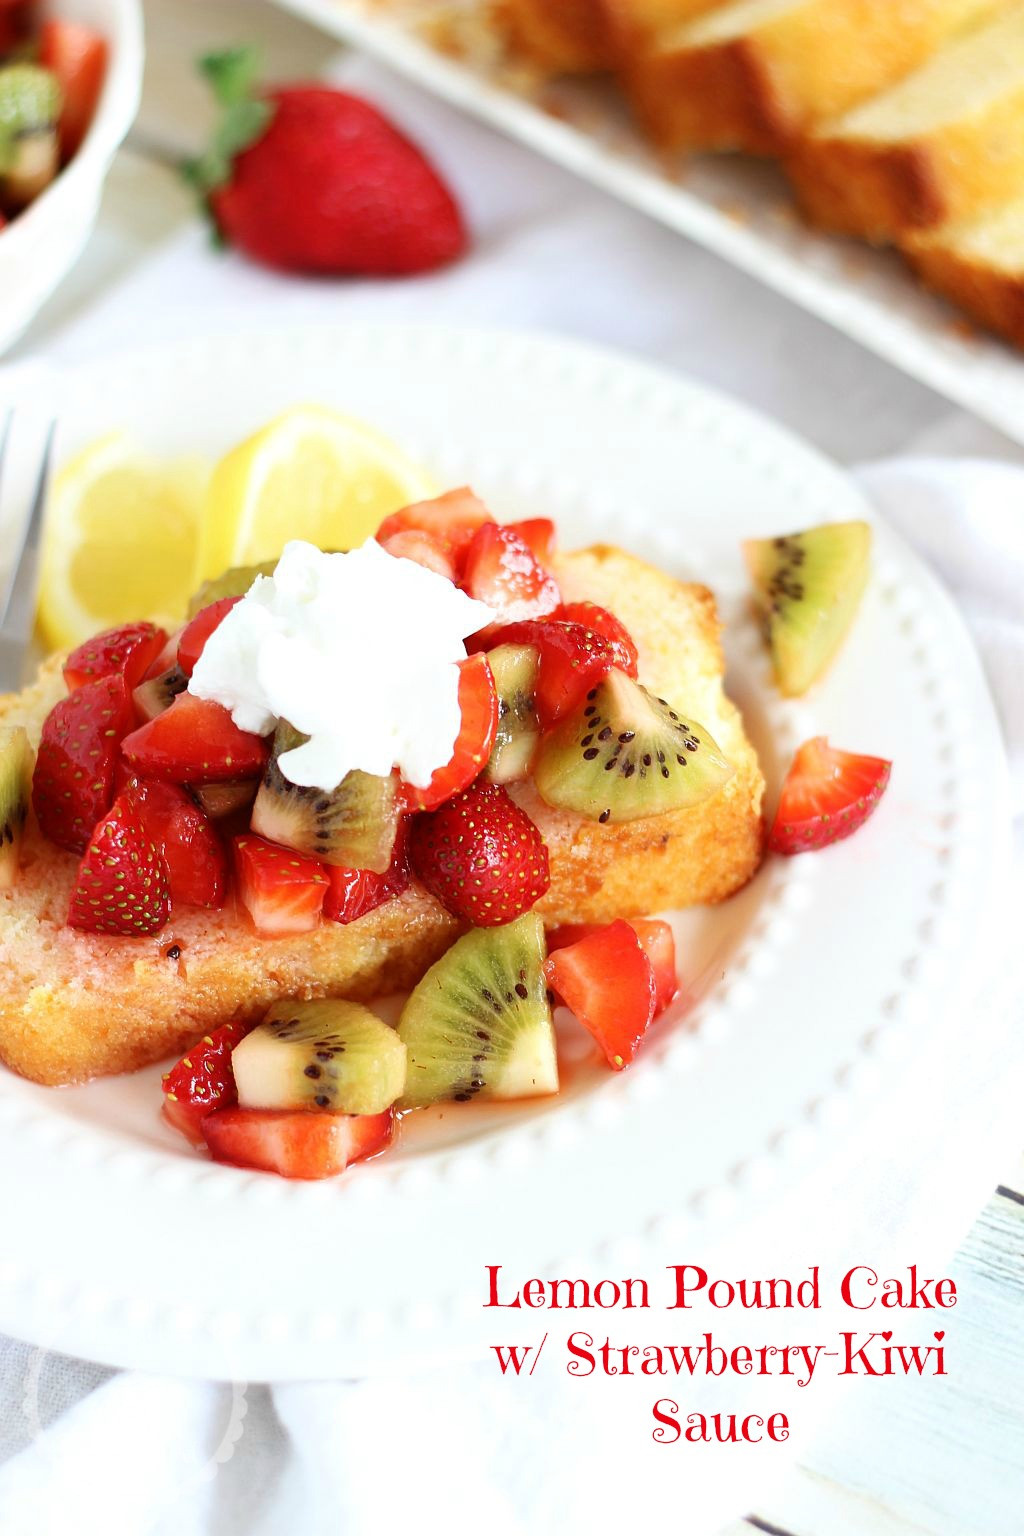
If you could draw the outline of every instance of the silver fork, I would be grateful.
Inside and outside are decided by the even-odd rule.
[[[9,519],[3,511],[4,467],[9,467],[14,413],[9,411],[0,431],[0,515],[0,528],[13,525],[15,529],[6,581],[0,581],[0,690],[16,689],[22,684],[32,642],[37,593],[37,579],[42,527],[51,472],[56,421],[49,422],[40,459],[27,481],[26,504],[19,516]]]

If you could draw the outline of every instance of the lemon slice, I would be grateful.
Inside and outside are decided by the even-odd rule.
[[[209,580],[232,566],[254,565],[276,559],[289,539],[303,538],[327,550],[345,550],[358,545],[374,533],[384,517],[408,503],[436,495],[436,486],[423,469],[408,459],[390,440],[362,422],[318,406],[300,406],[287,411],[228,453],[215,469],[208,491],[200,547],[200,576]]]
[[[66,465],[56,477],[48,504],[40,575],[39,624],[45,641],[55,648],[72,647],[102,629],[141,618],[182,616],[195,582],[200,520],[208,472],[198,461],[181,462],[169,467],[141,458],[125,434],[113,434],[91,444]]]

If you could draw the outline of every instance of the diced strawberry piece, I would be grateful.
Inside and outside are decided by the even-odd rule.
[[[143,681],[159,677],[172,667],[177,667],[177,650],[184,629],[179,629],[168,637],[161,651],[149,667],[144,675]]]
[[[631,924],[619,920],[550,955],[544,966],[547,983],[595,1039],[612,1067],[619,1070],[631,1063],[656,1011],[656,986],[653,968]]]
[[[228,887],[228,870],[224,848],[209,818],[188,794],[179,786],[155,780],[140,779],[129,773],[124,792],[144,830],[157,846],[167,863],[172,904],[216,909],[224,905]]]
[[[213,1157],[218,1161],[277,1173],[286,1178],[309,1180],[339,1175],[350,1163],[373,1156],[388,1147],[394,1132],[394,1113],[390,1109],[378,1115],[352,1116],[332,1112],[228,1108],[206,1115],[202,1122],[202,1133]]]
[[[58,19],[44,21],[40,34],[40,63],[58,76],[62,90],[62,105],[59,127],[62,155],[66,161],[77,151],[91,124],[104,83],[107,63],[107,45],[105,39],[91,28],[81,23]]]
[[[602,636],[578,624],[553,619],[544,621],[524,621],[501,627],[487,639],[488,649],[505,644],[528,644],[536,647],[539,654],[538,672],[534,695],[538,718],[543,729],[548,729],[581,702],[588,691],[617,665],[617,648]]]
[[[280,936],[311,931],[317,927],[328,888],[327,874],[320,861],[268,841],[250,832],[234,839],[233,845],[239,898],[248,911],[258,932],[265,935]]]
[[[456,570],[451,545],[446,541],[423,530],[408,529],[394,533],[382,541],[382,547],[395,557],[409,559],[454,582],[456,578]]]
[[[166,862],[150,837],[146,834],[126,797],[117,800],[107,816],[94,828],[77,876],[70,904],[68,926],[84,931],[138,938],[163,929],[170,914],[169,878]]]
[[[186,677],[190,677],[210,637],[228,613],[241,599],[240,594],[219,599],[201,610],[185,627],[180,636],[177,651],[177,662]]]
[[[669,924],[658,919],[632,918],[627,920],[651,964],[655,980],[656,996],[655,1015],[660,1014],[673,1000],[679,989],[676,961],[674,934]],[[549,954],[577,943],[584,939],[606,931],[610,925],[590,924],[567,924],[550,931],[546,937]]]
[[[349,924],[408,889],[411,877],[408,849],[408,829],[409,817],[405,817],[400,824],[390,867],[384,874],[378,874],[367,870],[330,866],[326,870],[330,886],[324,901],[323,916],[341,924]]]
[[[376,538],[383,544],[394,534],[408,530],[420,530],[434,536],[451,551],[457,566],[480,526],[494,522],[491,514],[475,494],[467,487],[452,490],[437,498],[413,504],[385,518],[377,532]]]
[[[72,692],[97,679],[122,674],[129,692],[138,685],[167,642],[166,632],[149,623],[140,623],[106,631],[71,651],[63,667],[65,682]]]
[[[458,696],[462,720],[461,728],[450,761],[434,773],[425,789],[403,783],[402,795],[405,808],[410,811],[428,811],[434,809],[472,783],[489,759],[494,742],[498,719],[498,701],[492,673],[484,655],[476,654],[460,664]]]
[[[410,833],[410,855],[413,869],[426,888],[453,914],[479,927],[500,926],[530,909],[548,890],[550,883],[548,850],[536,826],[501,786],[480,781],[436,811],[415,819]]]
[[[892,766],[889,760],[846,752],[830,747],[825,736],[808,740],[798,751],[784,783],[767,845],[771,851],[789,855],[820,849],[847,837],[859,829],[874,811],[888,785]]]
[[[554,616],[558,620],[580,625],[605,639],[612,647],[616,657],[615,666],[634,679],[638,677],[638,653],[634,642],[625,626],[608,610],[588,601],[581,601],[561,605]]]
[[[462,585],[472,597],[488,605],[497,615],[495,622],[481,631],[478,640],[489,637],[495,629],[507,624],[540,618],[553,612],[562,601],[555,579],[540,565],[526,542],[510,528],[491,523],[479,528],[466,553]]]
[[[548,518],[539,517],[507,523],[505,526],[520,537],[528,546],[539,563],[545,566],[549,564],[555,548],[556,534],[555,524]]]
[[[242,731],[234,724],[228,711],[215,702],[200,699],[186,692],[178,695],[168,709],[127,736],[122,745],[126,760],[141,776],[179,783],[221,782],[261,776],[269,754],[268,743],[262,738]]]
[[[674,934],[670,925],[662,920],[641,918],[636,918],[629,921],[652,968],[656,989],[655,1016],[664,1011],[676,996],[679,988]]]
[[[88,683],[54,706],[44,724],[33,777],[33,804],[41,829],[50,840],[71,851],[82,853],[97,822],[109,811],[114,798],[114,776],[121,740],[135,722],[124,677],[113,675]]]
[[[163,1116],[195,1146],[203,1145],[202,1119],[212,1112],[233,1106],[238,1101],[230,1055],[235,1047],[252,1026],[233,1021],[216,1029],[195,1044],[163,1077]]]

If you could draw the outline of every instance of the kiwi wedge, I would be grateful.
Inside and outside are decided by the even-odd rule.
[[[385,777],[352,770],[332,792],[297,786],[286,778],[278,764],[279,757],[309,739],[282,721],[275,734],[272,752],[253,807],[251,830],[270,840],[318,858],[328,864],[383,873],[389,868],[397,835],[399,819],[399,779],[396,773]]]
[[[176,663],[155,677],[145,680],[134,689],[132,695],[134,706],[141,719],[148,722],[164,712],[173,703],[175,698],[187,688],[188,678],[180,666]]]
[[[245,595],[259,575],[271,576],[277,567],[277,559],[260,564],[248,566],[231,567],[218,577],[205,581],[191,598],[188,607],[188,618],[192,619],[203,609],[219,599]]]
[[[790,697],[804,694],[832,663],[853,622],[867,582],[870,567],[871,529],[864,521],[821,525],[796,534],[746,542],[742,548],[763,614],[776,678],[781,693]]]
[[[395,1031],[370,1011],[357,1003],[337,1000],[285,1001],[275,1004],[263,1022],[243,1038],[233,1050],[231,1060],[240,1106],[249,1108],[327,1110],[356,1115],[378,1114],[390,1107],[403,1092],[406,1075],[406,1048]]]
[[[491,756],[485,768],[485,775],[490,781],[502,784],[521,780],[527,777],[540,734],[534,695],[539,664],[539,654],[535,646],[507,644],[493,649],[487,656],[495,684],[499,706],[497,730]]]
[[[220,820],[246,809],[252,805],[258,789],[258,781],[253,779],[191,786],[191,792],[202,810],[212,819]]]
[[[408,1073],[401,1108],[418,1108],[443,1100],[510,1099],[555,1093],[559,1085],[552,1016],[542,969],[546,951],[543,923],[536,913],[528,913],[501,927],[470,930],[428,971],[407,1000],[397,1031],[408,1048]]]
[[[665,700],[657,698],[619,669],[613,669],[587,695],[581,707],[542,738],[534,766],[534,780],[539,794],[549,805],[604,823],[630,821],[692,806],[712,796],[732,775],[733,769],[705,727],[681,717]]]
[[[19,871],[21,846],[31,795],[33,755],[24,727],[0,727],[0,891],[12,889]]]
[[[34,199],[53,179],[59,167],[59,149],[56,129],[62,95],[57,77],[49,70],[28,62],[19,62],[0,68],[0,197],[9,209],[22,208]]]

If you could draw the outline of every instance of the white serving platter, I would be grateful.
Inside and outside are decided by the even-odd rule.
[[[923,291],[896,255],[814,233],[800,223],[779,171],[769,164],[734,156],[701,156],[671,165],[653,153],[631,126],[616,93],[599,82],[572,82],[546,87],[536,100],[508,88],[498,73],[492,75],[432,48],[413,22],[445,7],[447,0],[275,0],[280,5],[371,54],[429,90],[487,122],[721,256],[946,397],[1024,443],[1024,362],[1011,348],[977,331],[946,304]]]
[[[160,1121],[160,1067],[72,1089],[49,1090],[0,1071],[0,1332],[110,1363],[158,1371],[253,1380],[351,1375],[374,1365],[480,1352],[480,1277],[496,1257],[520,1274],[582,1273],[614,1240],[657,1249],[681,1211],[698,1224],[727,1196],[733,1230],[763,1204],[769,1173],[782,1193],[803,1166],[844,1158],[829,1107],[849,1101],[862,1057],[892,1040],[921,1067],[954,1068],[958,1053],[998,1048],[999,1019],[975,1016],[970,1032],[942,1027],[971,973],[1008,840],[1005,759],[982,671],[955,608],[918,560],[879,522],[874,576],[854,631],[830,677],[802,702],[780,700],[747,602],[739,539],[869,514],[853,485],[820,456],[777,427],[708,390],[618,355],[554,339],[414,327],[312,327],[231,334],[86,364],[26,389],[21,405],[58,411],[61,457],[116,426],[157,454],[218,453],[287,404],[312,398],[370,419],[447,483],[472,482],[504,518],[544,512],[557,520],[565,544],[610,540],[715,590],[725,622],[730,684],[763,760],[772,804],[794,748],[812,733],[895,760],[893,782],[875,817],[858,836],[818,856],[769,861],[745,892],[722,906],[677,917],[683,999],[663,1018],[632,1070],[615,1075],[594,1061],[570,1025],[564,1091],[553,1099],[497,1108],[457,1106],[407,1122],[391,1153],[318,1186],[212,1165]]]

